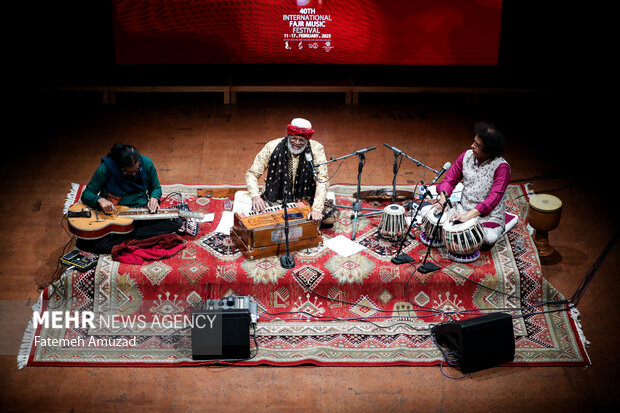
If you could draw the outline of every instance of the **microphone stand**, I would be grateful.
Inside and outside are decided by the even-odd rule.
[[[352,204],[353,216],[353,229],[352,233],[351,240],[355,240],[357,225],[357,218],[362,209],[360,201],[361,181],[361,175],[363,167],[365,163],[365,156],[362,152],[358,155],[359,157],[358,170],[357,184],[356,201]]]
[[[394,150],[394,160],[393,171],[392,192],[392,204],[396,204],[396,181],[398,170],[398,160],[402,153],[398,153]]]
[[[395,256],[391,260],[392,264],[398,265],[406,263],[411,263],[415,262],[414,258],[405,253],[401,253],[405,242],[409,235],[412,227],[419,212],[426,196],[429,192],[423,184],[422,186],[425,190],[419,205],[415,213],[410,222],[410,224],[407,230],[403,235],[399,248]]]
[[[432,242],[430,242],[424,259],[422,265],[418,267],[418,272],[425,274],[430,272],[435,271],[441,268],[432,262],[427,262],[428,257],[432,246]],[[439,226],[447,204],[448,204],[448,199],[443,205],[436,225],[433,228],[431,236],[430,235],[431,240],[434,239],[435,234]]]
[[[399,149],[392,146],[386,143],[383,145],[390,149],[394,152],[394,160],[392,190],[393,191],[392,198],[392,203],[395,203],[396,197],[396,179],[398,168],[397,160],[399,156],[403,156],[407,158],[416,164],[417,167],[422,166],[427,169],[431,171],[436,175],[434,181],[428,186],[432,186],[437,180],[444,171],[445,173],[445,169],[438,171],[419,161],[408,155],[404,152]],[[413,195],[415,199],[415,194],[413,194]]]
[[[353,230],[351,240],[355,240],[357,225],[357,220],[358,216],[365,216],[377,214],[382,212],[382,209],[376,209],[362,208],[360,200],[361,184],[361,176],[364,164],[365,164],[365,153],[377,148],[375,147],[365,149],[356,151],[338,158],[332,158],[328,161],[315,165],[316,167],[347,158],[356,155],[359,157],[358,170],[356,199],[352,206],[335,205],[338,207],[352,209],[353,213],[352,217],[353,221]],[[363,214],[359,213],[363,210],[370,210],[375,212]]]
[[[370,147],[372,148],[368,148],[361,150],[359,150],[343,156],[336,158],[331,157],[328,161],[322,163],[316,164],[314,164],[314,167],[317,167],[348,158],[352,156],[358,155],[362,155],[365,153],[376,149],[376,147]]]
[[[384,147],[385,146],[393,151],[394,157],[393,173],[392,190],[392,204],[396,204],[396,180],[399,167],[398,166],[398,158],[402,155],[406,155],[402,151],[397,148],[391,146],[386,143],[384,143]]]
[[[289,240],[288,235],[289,237],[289,225],[287,207],[287,198],[286,193],[283,197],[284,224],[285,243],[286,251],[285,255],[281,256],[280,259],[281,266],[286,269],[291,269],[295,267],[295,263],[294,258],[290,253]]]
[[[440,172],[415,159],[405,153],[397,148],[391,146],[385,143],[383,144],[394,152],[396,158],[396,155],[401,155],[407,158],[413,162],[416,163],[416,166],[422,166],[428,169],[436,174],[436,176]]]

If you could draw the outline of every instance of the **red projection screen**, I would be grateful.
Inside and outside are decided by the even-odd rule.
[[[345,64],[386,65],[467,65],[496,66],[498,62],[502,0],[183,0],[114,0],[114,31],[116,64]]]

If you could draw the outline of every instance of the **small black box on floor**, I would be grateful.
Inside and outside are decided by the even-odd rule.
[[[192,346],[192,360],[243,359],[250,359],[250,312],[246,309],[239,309],[215,310],[199,310],[192,312],[192,326],[191,330]]]
[[[515,353],[515,343],[512,318],[508,313],[493,313],[487,315],[454,322],[448,322],[440,324],[432,328],[431,332],[435,337],[437,343],[448,348],[456,354],[462,373],[468,373],[477,371],[513,361]]]
[[[77,269],[78,271],[83,272],[87,271],[95,266],[97,262],[97,258],[92,254],[88,254],[83,252],[78,249],[74,249],[61,257],[61,263],[67,266],[71,266]]]

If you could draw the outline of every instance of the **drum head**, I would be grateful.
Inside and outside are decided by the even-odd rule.
[[[405,214],[405,210],[403,206],[396,204],[390,204],[384,208],[384,213],[391,215],[403,215]]]
[[[446,222],[443,226],[444,230],[444,232],[461,232],[465,230],[469,229],[475,226],[479,221],[476,217],[465,222],[459,223],[450,222]]]
[[[480,248],[484,238],[483,231],[478,218],[474,218],[462,223],[456,224],[450,221],[444,225],[444,231],[443,238],[448,253],[448,257],[456,262],[467,263],[477,260],[480,255]]]
[[[562,206],[562,202],[558,197],[548,194],[537,194],[530,197],[530,201],[529,202],[531,207],[538,212],[547,213],[558,211]]]
[[[440,213],[434,210],[434,205],[430,205],[425,207],[420,210],[422,214],[424,220],[429,222],[434,225],[435,225],[439,222],[440,225],[444,225],[448,220],[448,214],[446,210],[441,216],[441,221],[439,221]]]

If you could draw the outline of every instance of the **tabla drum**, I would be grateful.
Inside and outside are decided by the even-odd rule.
[[[437,247],[441,247],[444,245],[443,240],[443,226],[448,220],[448,215],[445,211],[441,217],[441,221],[439,220],[440,216],[440,212],[435,213],[434,206],[428,206],[423,218],[420,236],[421,242],[428,246]]]
[[[480,248],[483,242],[483,230],[478,218],[474,218],[462,223],[456,223],[451,222],[445,223],[443,227],[443,238],[448,257],[455,262],[468,263],[476,261],[480,255]]]
[[[383,209],[381,227],[380,225],[379,234],[383,237],[392,241],[399,241],[406,231],[405,210],[403,206],[396,204],[391,204]]]
[[[546,257],[552,255],[555,250],[549,245],[548,238],[548,232],[558,227],[561,217],[562,203],[560,199],[552,195],[546,194],[538,194],[530,197],[528,212],[528,222],[531,227],[535,229],[534,240],[540,257]]]

